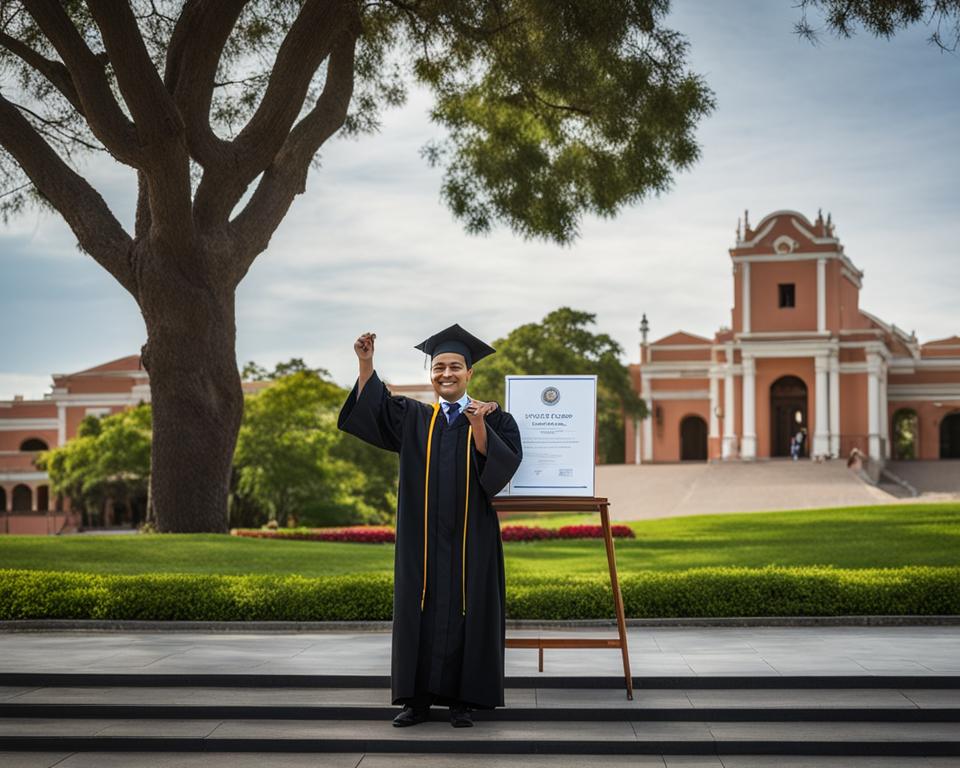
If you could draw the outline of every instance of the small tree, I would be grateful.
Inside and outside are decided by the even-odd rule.
[[[625,415],[647,417],[646,405],[632,389],[627,368],[620,360],[623,350],[609,335],[593,333],[589,327],[596,323],[594,314],[563,307],[550,313],[539,323],[530,323],[516,328],[505,337],[494,342],[497,354],[477,365],[469,388],[471,395],[483,400],[494,400],[503,404],[505,375],[570,374],[596,374],[598,378],[598,444],[600,461],[612,463],[623,462],[625,454],[623,420]]]
[[[255,505],[282,526],[294,521],[310,525],[330,525],[386,522],[393,513],[397,480],[397,456],[369,449],[358,453],[346,444],[355,443],[337,429],[337,414],[347,394],[345,390],[310,371],[299,371],[277,380],[274,384],[255,395],[248,396],[234,461],[236,481],[236,506],[247,509]]]
[[[88,415],[81,423],[76,437],[63,445],[45,452],[38,457],[37,466],[49,474],[52,490],[71,499],[72,506],[84,509],[89,517],[98,514],[108,500],[122,503],[131,510],[136,506],[146,507],[150,468],[151,436],[151,406],[144,404],[135,408],[100,418]]]

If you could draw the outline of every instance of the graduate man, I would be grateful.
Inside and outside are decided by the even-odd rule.
[[[416,346],[431,357],[431,381],[439,401],[432,405],[390,394],[373,369],[375,333],[364,333],[353,345],[359,361],[359,378],[340,412],[338,427],[377,447],[399,452],[400,464],[396,534],[391,681],[392,703],[404,706],[392,723],[396,726],[413,726],[428,719],[431,704],[448,705],[453,727],[472,727],[472,709],[491,709],[504,704],[505,580],[499,522],[490,500],[507,484],[521,462],[519,430],[513,417],[493,404],[473,400],[465,393],[476,362],[495,351],[455,323]]]

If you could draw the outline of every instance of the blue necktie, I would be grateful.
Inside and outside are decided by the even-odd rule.
[[[459,403],[453,403],[448,405],[448,408],[446,414],[448,425],[452,424],[457,417],[459,413],[460,405]]]

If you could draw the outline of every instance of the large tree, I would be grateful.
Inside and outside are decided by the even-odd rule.
[[[469,232],[484,232],[501,221],[522,235],[570,242],[585,212],[604,216],[669,187],[673,173],[692,164],[698,153],[693,129],[713,105],[711,91],[687,68],[685,39],[664,26],[669,0],[0,0],[0,204],[8,215],[35,199],[60,211],[83,249],[108,271],[137,301],[148,331],[141,359],[150,376],[153,410],[152,498],[160,531],[224,531],[231,462],[244,404],[235,356],[235,290],[304,187],[318,149],[334,134],[376,130],[380,108],[401,103],[410,78],[433,91],[432,119],[446,129],[446,139],[427,148],[428,160],[446,169],[441,194]],[[77,156],[83,152],[107,154],[137,175],[136,222],[129,233],[78,169]]]

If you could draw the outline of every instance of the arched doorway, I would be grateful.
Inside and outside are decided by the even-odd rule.
[[[45,485],[37,487],[37,511],[49,511],[49,487]]]
[[[799,431],[807,428],[807,387],[804,381],[796,376],[788,375],[777,379],[770,387],[770,411],[771,457],[790,457],[791,438]],[[801,457],[809,454],[809,436],[807,432],[801,447]]]
[[[12,494],[12,511],[17,512],[27,512],[32,511],[32,493],[30,488],[26,485],[21,484],[14,487]]]
[[[918,435],[919,423],[918,416],[915,410],[910,408],[897,409],[892,418],[892,456],[894,460],[912,460],[917,458]]]
[[[0,513],[6,512],[7,508],[6,489],[0,486]]]
[[[956,411],[943,418],[940,424],[940,459],[960,459],[960,411]]]
[[[20,451],[29,452],[45,451],[48,450],[48,446],[46,442],[37,438],[30,438],[22,442],[20,447]]]
[[[707,457],[707,425],[704,419],[695,415],[690,415],[682,419],[680,426],[680,460],[685,461],[705,461]]]

